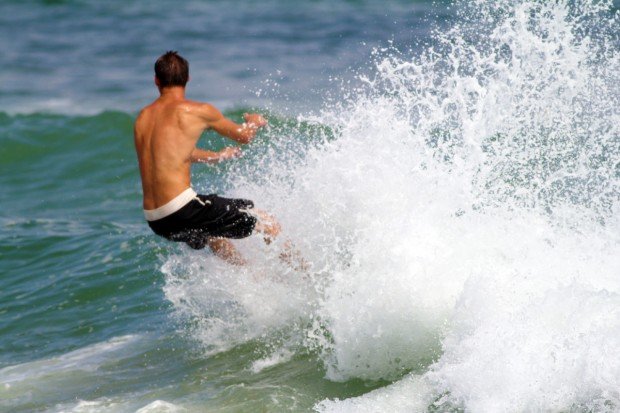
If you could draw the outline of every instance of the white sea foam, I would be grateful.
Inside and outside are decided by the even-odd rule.
[[[127,346],[139,340],[141,336],[131,335],[127,335],[113,338],[105,342],[94,344],[59,356],[6,367],[0,369],[0,387],[11,388],[20,383],[34,380],[55,375],[72,374],[78,371],[94,371],[107,361],[111,360],[115,360],[115,356],[119,351],[123,351]]]
[[[95,413],[103,411],[110,412],[121,412],[122,406],[118,403],[106,398],[94,401],[90,401],[80,400],[74,403],[59,405],[52,409],[49,409],[48,412],[59,413]]]
[[[152,343],[143,336],[127,335],[113,338],[107,341],[95,344],[58,356],[7,367],[0,370],[0,410],[4,407],[9,409],[14,406],[27,405],[33,402],[33,394],[38,395],[36,402],[41,404],[40,409],[45,405],[46,413],[81,413],[102,412],[117,413],[138,412],[142,413],[153,412],[169,413],[186,411],[184,407],[166,401],[153,399],[160,396],[161,390],[151,388],[146,391],[126,393],[123,389],[112,396],[100,397],[89,400],[73,400],[55,404],[55,400],[63,400],[57,396],[71,390],[79,389],[92,391],[91,386],[101,380],[107,369],[113,370],[126,358],[132,358],[150,348]],[[49,400],[44,404],[45,399]]]
[[[136,413],[174,413],[186,411],[184,408],[168,402],[160,400],[157,400],[137,410],[136,409]]]
[[[620,220],[618,167],[620,160],[620,54],[618,50],[618,16],[607,13],[612,2],[560,1],[551,3],[523,0],[462,4],[462,22],[451,31],[436,36],[436,46],[411,60],[392,50],[379,51],[376,76],[363,79],[367,86],[314,120],[332,126],[336,136],[306,151],[302,163],[286,163],[286,152],[255,164],[260,183],[234,175],[235,193],[251,198],[280,217],[286,232],[314,267],[306,281],[278,261],[275,253],[256,239],[240,242],[240,249],[258,266],[250,269],[231,268],[193,252],[172,257],[163,268],[167,275],[166,293],[180,313],[201,320],[194,334],[208,345],[222,348],[304,320],[298,327],[307,337],[305,344],[319,353],[330,379],[397,380],[413,369],[418,376],[354,400],[321,402],[316,409],[328,411],[388,411],[399,402],[413,412],[426,402],[440,408],[458,407],[475,412],[587,410],[620,410],[620,313]]]
[[[426,412],[428,406],[432,401],[432,387],[422,377],[411,375],[387,387],[378,389],[361,396],[340,401],[325,400],[316,406],[316,410],[322,413],[371,413],[382,412],[399,413]]]
[[[104,342],[94,344],[61,355],[6,367],[0,369],[0,405],[10,409],[29,404],[33,402],[33,395],[37,395],[36,403],[41,403],[45,400],[50,400],[47,406],[52,406],[58,395],[64,393],[70,389],[78,389],[90,386],[99,377],[106,368],[117,363],[120,358],[133,356],[144,349],[143,345],[148,343],[142,336],[134,335],[126,335],[113,338]],[[49,412],[72,412],[81,413],[95,411],[127,411],[127,407],[122,401],[108,398],[100,398],[96,400],[80,400],[66,404],[61,404],[49,408]]]
[[[167,297],[176,307],[179,315],[194,323],[193,334],[204,343],[209,351],[220,351],[240,343],[260,337],[295,322],[298,318],[307,313],[312,302],[307,299],[312,285],[297,274],[293,277],[287,278],[288,273],[294,273],[278,261],[278,243],[270,248],[261,245],[262,239],[247,239],[236,244],[254,264],[252,268],[230,266],[218,259],[208,256],[202,251],[189,251],[170,257],[162,269],[167,275],[167,284],[164,289]],[[269,257],[265,262],[264,256]]]
[[[253,362],[250,369],[254,373],[258,373],[266,369],[288,361],[292,358],[293,354],[292,352],[286,349],[281,349],[274,352],[270,355],[268,357],[262,358]]]
[[[99,398],[95,400],[79,400],[75,402],[61,404],[47,410],[48,413],[98,413],[100,412],[113,413],[180,413],[189,411],[186,408],[163,400],[157,400],[144,404],[141,398],[146,396],[142,394],[122,394],[113,398],[105,397]]]

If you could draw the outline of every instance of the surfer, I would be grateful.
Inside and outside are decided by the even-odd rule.
[[[244,124],[238,124],[224,117],[220,111],[210,104],[187,100],[185,96],[185,88],[189,78],[189,63],[175,51],[169,51],[158,58],[155,64],[155,83],[161,96],[141,110],[134,127],[134,138],[142,181],[144,214],[150,228],[158,235],[172,241],[184,242],[192,248],[199,249],[209,246],[214,254],[234,264],[244,264],[243,259],[228,239],[246,238],[254,232],[262,233],[267,244],[278,235],[280,228],[275,219],[263,211],[255,209],[252,201],[244,199],[232,199],[221,197],[216,194],[199,195],[191,188],[191,163],[215,163],[239,157],[242,151],[236,146],[227,147],[217,152],[200,149],[195,146],[204,130],[210,129],[240,144],[248,144],[253,140],[258,130],[267,125],[267,120],[259,114],[244,114]]]

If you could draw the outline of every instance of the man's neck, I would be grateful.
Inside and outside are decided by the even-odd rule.
[[[185,99],[185,88],[181,86],[174,86],[170,87],[160,88],[160,98],[169,99],[181,100]]]

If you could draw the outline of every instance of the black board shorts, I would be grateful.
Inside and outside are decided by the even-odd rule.
[[[158,235],[172,241],[187,243],[191,248],[200,249],[205,247],[209,238],[218,237],[238,239],[247,237],[251,235],[257,222],[257,218],[246,211],[254,207],[253,202],[249,200],[224,198],[214,194],[208,195],[199,195],[175,212],[158,220],[147,221],[150,228]]]

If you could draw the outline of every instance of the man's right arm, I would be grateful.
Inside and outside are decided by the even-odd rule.
[[[227,147],[218,152],[204,150],[199,148],[194,148],[190,156],[190,161],[193,163],[207,163],[214,164],[224,160],[231,159],[241,156],[241,150],[237,147]]]
[[[228,119],[216,108],[209,104],[203,104],[201,108],[201,114],[206,121],[208,126],[219,134],[240,143],[245,144],[250,143],[255,136],[258,129],[266,125],[267,121],[260,115],[256,114],[244,114],[245,123],[240,125]]]

